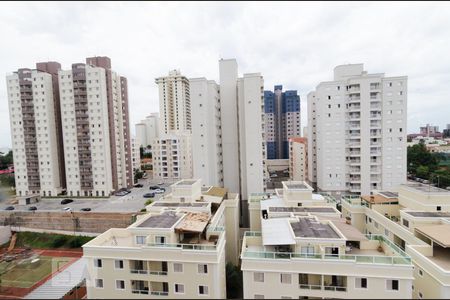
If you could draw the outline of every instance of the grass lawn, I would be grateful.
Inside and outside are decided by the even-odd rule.
[[[30,259],[23,260],[22,263],[20,261],[11,263],[5,262],[0,263],[0,267],[1,279],[1,285],[4,286],[25,288],[29,288],[37,282],[53,272],[57,271],[58,267],[61,268],[69,262],[72,258],[60,257],[39,256],[39,261],[32,263]],[[7,271],[3,274],[6,269]]]

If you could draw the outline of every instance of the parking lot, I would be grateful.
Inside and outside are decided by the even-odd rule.
[[[41,199],[40,202],[27,205],[10,204],[8,200],[1,200],[0,205],[0,210],[5,210],[6,207],[13,206],[15,211],[27,211],[29,207],[36,206],[38,211],[60,211],[64,208],[69,207],[74,211],[79,211],[83,208],[91,208],[91,211],[102,212],[136,212],[141,210],[145,206],[145,202],[150,199],[156,201],[163,195],[169,193],[171,183],[166,183],[159,186],[164,187],[166,190],[164,194],[155,194],[155,198],[144,198],[143,194],[151,192],[148,187],[157,185],[159,181],[150,179],[142,179],[138,181],[144,186],[141,188],[136,188],[134,187],[129,190],[132,192],[124,196],[112,196],[109,198],[87,198],[65,197],[48,199]],[[64,199],[73,199],[73,202],[66,204],[59,203]]]

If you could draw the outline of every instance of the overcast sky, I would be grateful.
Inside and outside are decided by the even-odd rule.
[[[322,81],[332,80],[335,65],[350,63],[364,63],[368,73],[384,73],[388,76],[408,75],[408,133],[416,132],[421,124],[432,123],[443,128],[450,120],[450,3],[294,3],[290,2],[184,3],[143,3],[137,2],[87,3],[12,3],[2,2],[0,6],[0,36],[2,40],[0,48],[0,147],[11,145],[5,76],[21,67],[34,68],[37,61],[59,61],[65,69],[70,69],[72,63],[84,62],[86,57],[98,55],[111,57],[114,71],[128,78],[131,129],[134,134],[134,124],[152,112],[158,111],[158,94],[154,78],[167,74],[170,69],[179,69],[187,77],[205,77],[218,81],[218,59],[223,58],[237,58],[240,73],[261,72],[264,77],[265,89],[273,89],[274,84],[282,84],[285,89],[298,89],[301,99],[302,127],[306,125],[306,94]]]

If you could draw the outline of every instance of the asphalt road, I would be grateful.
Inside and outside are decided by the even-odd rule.
[[[47,199],[41,199],[40,202],[27,205],[11,205],[8,200],[0,200],[0,211],[4,211],[7,206],[12,206],[16,209],[13,211],[27,211],[30,206],[36,206],[38,211],[60,211],[66,207],[70,207],[74,211],[80,211],[81,208],[91,208],[91,211],[102,212],[134,212],[139,211],[145,206],[145,202],[151,198],[144,198],[143,194],[151,192],[148,188],[152,185],[157,185],[158,181],[150,179],[142,179],[138,182],[144,185],[142,188],[132,188],[130,193],[124,196],[111,196],[109,199],[105,198],[101,199],[95,198],[90,199],[86,198],[79,199],[72,197],[67,197]],[[66,198],[73,199],[73,202],[65,205],[60,204],[61,200]],[[169,182],[160,186],[166,188],[165,194],[170,192]],[[164,194],[156,194],[153,200],[156,201]]]

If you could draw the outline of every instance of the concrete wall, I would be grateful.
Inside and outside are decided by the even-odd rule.
[[[0,244],[4,244],[9,241],[9,240],[11,236],[11,231],[9,227],[5,226],[0,226]]]
[[[132,217],[133,213],[106,213],[84,212],[27,212],[0,212],[0,225],[10,226],[9,225],[20,228],[32,228],[37,229],[85,232],[92,233],[102,233],[111,228],[124,228],[129,226],[132,222]]]

